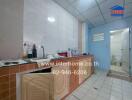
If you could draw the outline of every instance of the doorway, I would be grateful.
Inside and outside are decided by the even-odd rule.
[[[125,28],[125,29],[110,31],[110,40],[111,56],[111,68],[110,70],[124,74],[125,74],[129,75],[130,73],[130,35],[129,28]]]

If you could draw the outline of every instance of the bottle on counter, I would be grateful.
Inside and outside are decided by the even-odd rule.
[[[37,45],[33,44],[32,53],[32,58],[37,58],[37,51],[36,46]]]
[[[27,56],[28,58],[32,58],[32,51],[29,47],[28,50]]]
[[[68,49],[68,57],[71,57],[72,55],[71,49],[69,47]]]
[[[27,45],[27,58],[32,58],[32,46],[29,42]]]
[[[27,51],[28,53],[27,48],[27,44],[25,42],[23,45],[23,53],[22,58],[27,58],[27,54],[28,56]]]

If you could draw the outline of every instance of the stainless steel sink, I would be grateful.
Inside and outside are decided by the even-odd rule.
[[[19,64],[19,62],[4,62],[5,65],[15,64]]]
[[[21,59],[17,59],[19,60],[5,60],[1,61],[1,66],[7,66],[14,65],[27,63],[27,62]]]

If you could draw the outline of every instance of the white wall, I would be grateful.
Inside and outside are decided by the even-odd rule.
[[[22,50],[23,33],[23,7],[24,5],[23,0],[0,0],[0,59],[11,59],[9,58],[13,59],[18,58],[21,56]]]
[[[82,53],[88,53],[88,24],[86,23],[82,23]]]
[[[86,28],[86,23],[83,23],[82,26],[82,53],[86,52],[86,30],[87,26]]]
[[[58,50],[66,50],[69,48],[78,48],[78,23],[79,23],[77,19],[70,14],[57,4],[55,3],[51,0],[25,0],[24,7],[24,41],[26,41],[37,44],[37,46],[42,45],[44,45],[46,53],[54,53]],[[47,18],[51,16],[52,16],[57,20],[53,23],[48,22]],[[39,55],[41,55],[41,52],[39,52]]]
[[[78,48],[81,53],[83,52],[82,43],[82,39],[83,41],[82,36],[82,23],[78,23],[78,33],[79,31],[78,38]]]

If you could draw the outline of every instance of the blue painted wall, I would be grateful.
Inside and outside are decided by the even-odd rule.
[[[94,54],[95,58],[99,63],[100,64],[99,67],[103,69],[109,69],[110,67],[110,32],[111,30],[115,30],[125,28],[132,27],[132,17],[130,17],[120,20],[115,21],[111,23],[110,23],[100,26],[93,28],[88,32],[88,41],[87,45],[88,47],[88,51],[92,54]],[[93,42],[92,39],[94,33],[105,33],[104,40],[104,41],[97,42]],[[131,54],[132,56],[132,51]],[[132,73],[132,70],[131,71]]]

